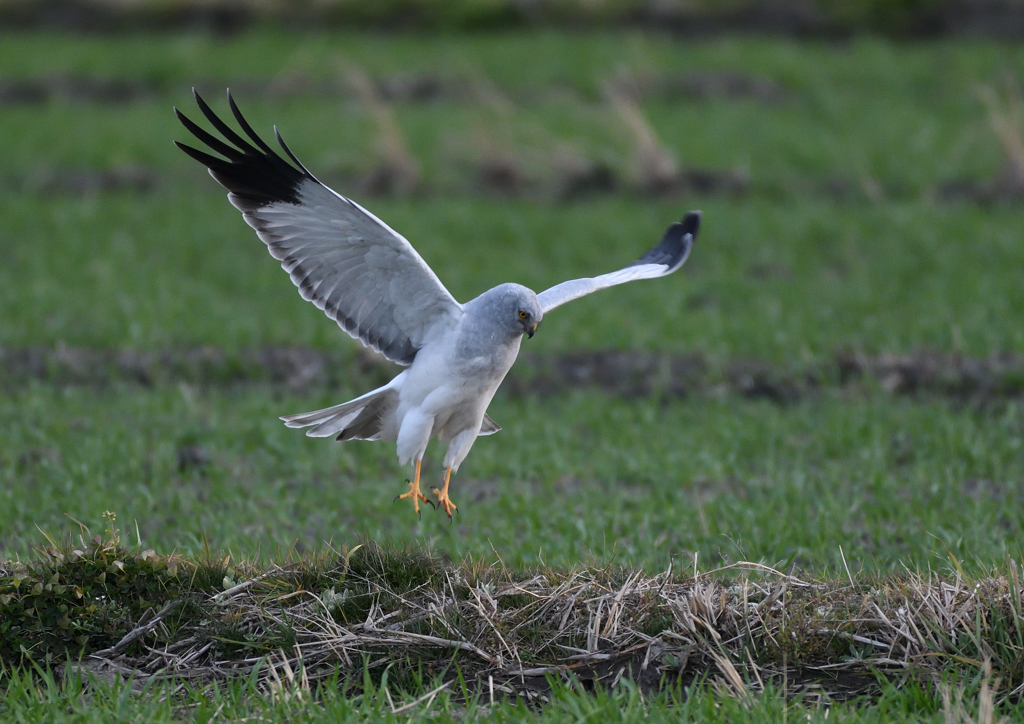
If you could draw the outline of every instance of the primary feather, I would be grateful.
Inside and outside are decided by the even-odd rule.
[[[419,349],[438,328],[450,327],[462,313],[462,308],[408,241],[360,205],[323,185],[304,168],[278,136],[281,146],[298,167],[283,160],[253,132],[228,93],[232,113],[252,144],[236,133],[195,93],[199,108],[227,142],[208,133],[175,108],[177,116],[189,131],[224,159],[176,142],[179,148],[208,167],[212,177],[229,190],[229,199],[288,273],[304,299],[316,305],[349,334],[398,364],[410,365]]]
[[[687,213],[681,223],[673,223],[666,232],[660,244],[652,248],[639,259],[623,269],[592,278],[583,278],[563,282],[538,294],[538,299],[544,314],[568,302],[602,289],[636,280],[655,278],[673,273],[684,264],[689,255],[698,232],[702,215],[699,210]]]

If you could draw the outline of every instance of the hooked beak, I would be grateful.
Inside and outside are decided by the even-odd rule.
[[[536,332],[539,323],[535,323],[528,329],[527,334],[528,338],[532,338]]]

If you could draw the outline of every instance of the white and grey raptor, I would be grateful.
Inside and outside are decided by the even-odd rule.
[[[277,140],[294,165],[281,158],[256,134],[242,116],[229,92],[227,101],[236,120],[251,143],[230,128],[195,92],[197,105],[224,140],[202,129],[174,108],[178,118],[193,135],[224,159],[176,142],[177,147],[209,168],[210,175],[229,191],[228,198],[290,276],[303,298],[313,303],[344,330],[395,363],[409,367],[385,385],[351,401],[322,410],[282,417],[289,428],[311,427],[307,436],[396,442],[400,464],[415,463],[415,474],[402,498],[411,498],[418,514],[420,501],[430,502],[420,490],[421,460],[432,436],[448,444],[443,487],[432,491],[449,517],[456,508],[448,493],[451,474],[459,468],[478,436],[496,433],[501,428],[486,415],[487,407],[516,358],[524,334],[532,338],[544,315],[562,304],[609,286],[668,275],[683,265],[692,249],[702,215],[696,210],[668,228],[661,242],[628,267],[596,277],[566,281],[538,294],[517,283],[500,284],[463,305],[452,296],[409,242],[364,208],[320,183],[297,159],[274,128]]]

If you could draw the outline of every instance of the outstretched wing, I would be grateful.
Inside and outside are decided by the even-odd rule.
[[[434,331],[446,328],[462,315],[462,308],[408,241],[361,206],[323,185],[300,163],[274,128],[277,140],[295,166],[278,156],[248,125],[228,91],[228,103],[237,122],[252,144],[236,133],[193,91],[199,109],[225,140],[220,139],[195,124],[175,108],[178,119],[199,140],[224,159],[175,141],[180,149],[209,168],[210,175],[229,191],[228,198],[288,273],[303,298],[314,303],[348,333],[398,364],[408,365]]]
[[[642,257],[623,269],[596,277],[571,280],[561,283],[538,294],[538,300],[544,314],[566,303],[605,288],[637,280],[654,278],[670,274],[683,265],[688,257],[698,232],[702,215],[700,211],[693,211],[686,214],[682,222],[673,223],[668,229],[659,245],[651,249]]]

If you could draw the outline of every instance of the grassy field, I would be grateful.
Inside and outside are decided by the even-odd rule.
[[[716,385],[685,397],[611,395],[597,388],[497,395],[488,412],[505,430],[478,443],[452,486],[460,511],[453,524],[428,509],[420,521],[394,499],[407,476],[388,445],[312,441],[282,426],[276,417],[343,401],[369,385],[354,344],[299,295],[209,177],[170,143],[188,138],[171,113],[172,104],[196,118],[189,90],[231,87],[255,128],[266,133],[274,123],[310,170],[355,196],[360,178],[380,163],[380,133],[365,105],[341,89],[353,67],[380,79],[410,72],[485,91],[389,106],[422,177],[420,194],[359,199],[412,241],[458,299],[468,299],[502,280],[538,287],[619,267],[653,244],[668,223],[694,207],[706,213],[697,249],[679,276],[605,292],[557,310],[523,350],[527,363],[583,349],[702,354],[717,371],[741,360],[799,370],[831,359],[840,350],[879,356],[926,351],[975,359],[1024,354],[1024,205],[947,200],[941,189],[952,183],[983,185],[1000,176],[1004,156],[976,90],[1024,72],[1024,49],[987,42],[902,45],[864,39],[836,45],[731,38],[691,44],[642,35],[536,33],[450,36],[300,35],[262,31],[220,39],[197,34],[110,38],[10,33],[0,44],[0,80],[125,81],[138,92],[112,103],[58,94],[43,103],[0,103],[0,136],[5,140],[0,185],[0,352],[58,347],[157,352],[212,347],[228,351],[283,346],[338,352],[341,384],[291,387],[265,381],[75,384],[0,380],[0,560],[31,560],[43,537],[79,531],[68,515],[99,532],[105,510],[116,511],[126,544],[194,557],[212,551],[264,564],[366,541],[422,545],[438,556],[515,568],[619,565],[655,574],[669,567],[703,571],[745,559],[815,580],[886,579],[908,570],[987,575],[1021,559],[1024,411],[1019,398],[892,394],[880,380],[844,385],[826,377],[796,403],[754,402]],[[707,689],[650,695],[625,686],[596,697],[558,688],[543,713],[441,693],[434,705],[454,717],[630,720],[643,716],[728,721],[800,716],[858,721],[947,720],[953,709],[930,684],[887,682],[868,700],[829,708],[770,689],[750,705]],[[130,690],[18,675],[0,675],[7,721],[70,720],[263,718],[396,717],[377,673],[358,695],[256,699],[252,682],[238,681],[211,694],[135,697]],[[771,81],[778,96],[653,94],[639,105],[665,146],[686,168],[734,172],[748,180],[741,195],[683,190],[659,195],[637,191],[636,144],[602,98],[602,82],[628,71],[639,78],[691,78],[714,72]],[[619,190],[563,202],[542,192],[560,148],[612,168]],[[480,189],[478,170],[494,157],[511,156],[538,185],[506,196]],[[145,189],[81,191],[59,179],[125,168],[141,169],[149,180]],[[944,673],[975,714],[983,698],[981,667],[961,662]],[[1021,682],[1012,667],[1000,672],[1003,695]],[[427,475],[437,477],[438,452],[430,448]],[[408,686],[408,702],[432,688]],[[207,98],[224,109],[220,89]]]

